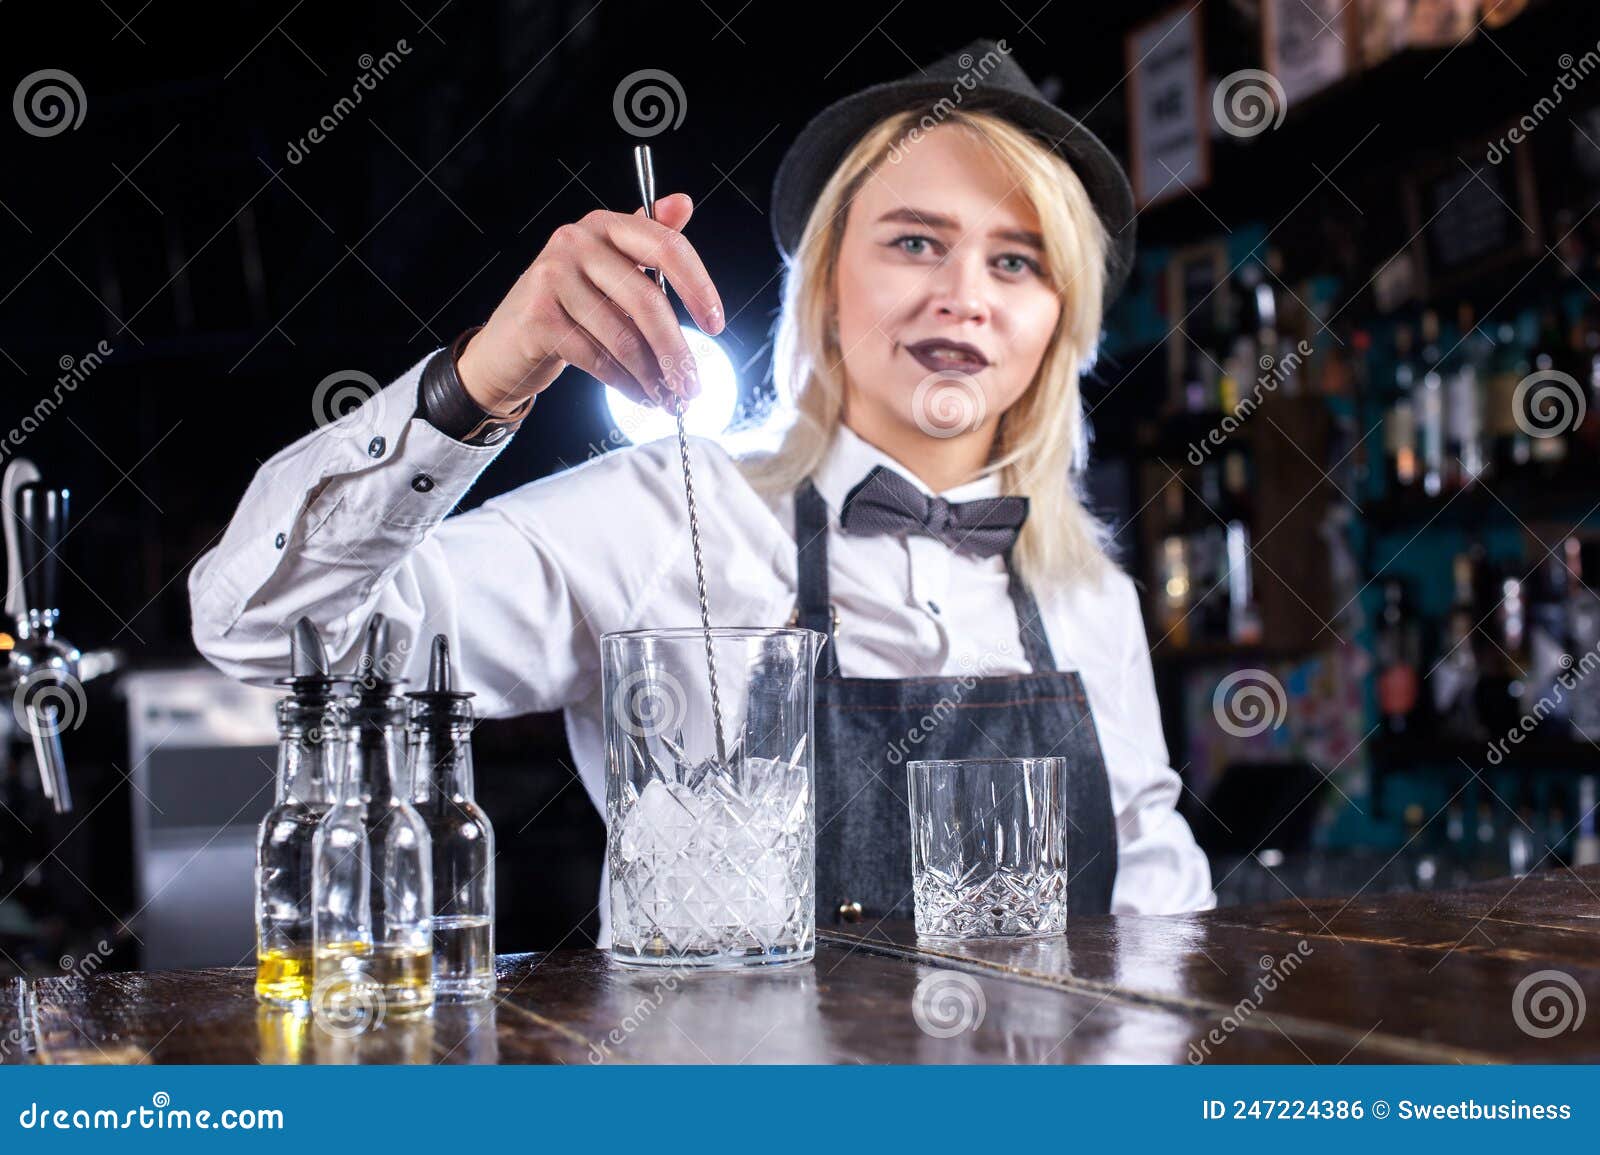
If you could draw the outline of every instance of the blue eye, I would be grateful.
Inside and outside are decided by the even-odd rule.
[[[904,235],[894,239],[890,244],[911,256],[918,256],[927,255],[931,250],[931,246],[935,243],[932,238],[922,235]]]
[[[1030,271],[1036,274],[1042,274],[1042,268],[1038,262],[1020,254],[1011,253],[1002,255],[996,259],[1003,271],[1013,274],[1022,274]]]

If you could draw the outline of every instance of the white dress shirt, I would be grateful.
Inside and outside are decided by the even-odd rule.
[[[345,669],[370,614],[383,611],[407,655],[404,678],[425,680],[429,640],[439,631],[449,635],[462,688],[476,692],[480,716],[561,709],[578,774],[603,815],[605,800],[599,637],[609,631],[700,624],[678,449],[672,438],[612,452],[494,498],[473,512],[446,517],[501,448],[460,444],[413,415],[423,361],[341,421],[307,435],[270,459],[256,474],[220,543],[194,566],[189,579],[195,644],[223,672],[242,679],[287,672],[290,623],[306,614],[321,628],[335,662]],[[846,536],[836,528],[841,499],[874,465],[885,464],[925,489],[908,470],[843,427],[813,480],[832,513],[828,544],[831,599],[838,613],[837,658],[844,675],[883,678],[1027,672],[1002,560],[958,555],[932,537]],[[1175,807],[1182,785],[1168,762],[1139,600],[1130,578],[1116,570],[1098,588],[1034,589],[1058,668],[1081,674],[1104,753],[1120,851],[1111,909],[1118,913],[1170,913],[1213,906],[1208,865]],[[714,625],[779,626],[789,621],[797,587],[792,494],[769,501],[752,490],[720,443],[695,437],[691,443],[708,594]],[[952,502],[999,494],[998,480],[991,476],[942,492]],[[609,907],[601,881],[602,946],[609,942]]]

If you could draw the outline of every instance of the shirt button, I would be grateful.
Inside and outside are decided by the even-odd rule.
[[[382,456],[386,447],[386,442],[384,437],[380,436],[374,436],[369,443],[367,450],[369,456],[376,459]]]
[[[286,535],[279,531],[274,540],[275,548],[282,550],[286,543]]]
[[[434,488],[435,484],[434,480],[427,473],[420,473],[411,478],[411,486],[417,493],[426,493],[430,491]]]

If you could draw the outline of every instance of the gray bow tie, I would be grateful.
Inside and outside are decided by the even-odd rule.
[[[1006,496],[953,503],[937,496],[925,494],[906,478],[879,464],[847,494],[841,507],[840,524],[844,532],[860,535],[886,534],[897,535],[922,534],[938,539],[960,554],[991,556],[1011,548],[1028,514],[1028,497]]]

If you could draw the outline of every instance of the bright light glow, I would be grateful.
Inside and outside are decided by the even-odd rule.
[[[686,325],[681,327],[695,360],[702,392],[686,404],[685,427],[689,434],[715,438],[727,429],[732,420],[738,401],[738,382],[731,359],[718,343],[695,327]],[[676,420],[672,410],[638,404],[615,389],[608,387],[604,390],[607,407],[614,428],[624,440],[640,444],[676,434]]]

